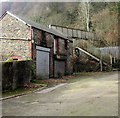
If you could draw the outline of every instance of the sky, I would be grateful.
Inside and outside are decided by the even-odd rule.
[[[10,0],[0,0],[0,2],[5,2]]]
[[[93,2],[118,2],[120,0],[0,0],[0,2],[26,2],[24,1],[29,2],[79,2],[77,1],[82,2],[90,1]]]

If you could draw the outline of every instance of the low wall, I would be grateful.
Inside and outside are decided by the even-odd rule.
[[[3,91],[8,90],[13,90],[17,88],[22,87],[26,84],[29,83],[32,77],[32,61],[28,60],[26,61],[20,61],[4,62],[0,62],[0,64],[2,67],[2,89]]]

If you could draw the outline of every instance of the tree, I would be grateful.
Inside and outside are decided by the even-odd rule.
[[[90,13],[89,9],[90,11],[90,6],[89,2],[86,2],[85,5],[86,18],[86,23],[87,31],[91,30],[89,29],[90,17]]]
[[[90,31],[89,22],[90,24],[90,2],[88,1],[86,2],[82,2],[79,4],[78,13],[80,17],[80,18],[85,26],[86,26],[86,30],[89,31]]]

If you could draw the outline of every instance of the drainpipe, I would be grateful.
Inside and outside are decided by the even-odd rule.
[[[30,40],[31,44],[31,57],[33,60],[33,42],[34,44],[33,35],[33,30],[31,26],[30,27],[30,32],[31,38],[30,36],[31,40],[30,38],[31,42]]]
[[[112,55],[110,53],[110,60],[111,68],[113,63],[112,60]]]

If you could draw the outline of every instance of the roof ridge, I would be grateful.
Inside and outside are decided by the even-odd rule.
[[[3,17],[7,14],[8,14],[14,17],[25,24],[29,26],[31,26],[37,29],[39,29],[51,34],[53,34],[62,38],[67,39],[69,38],[64,34],[61,33],[57,31],[42,25],[39,23],[37,23],[29,19],[25,18],[21,16],[15,15],[15,14],[8,11],[7,11],[1,16]]]

